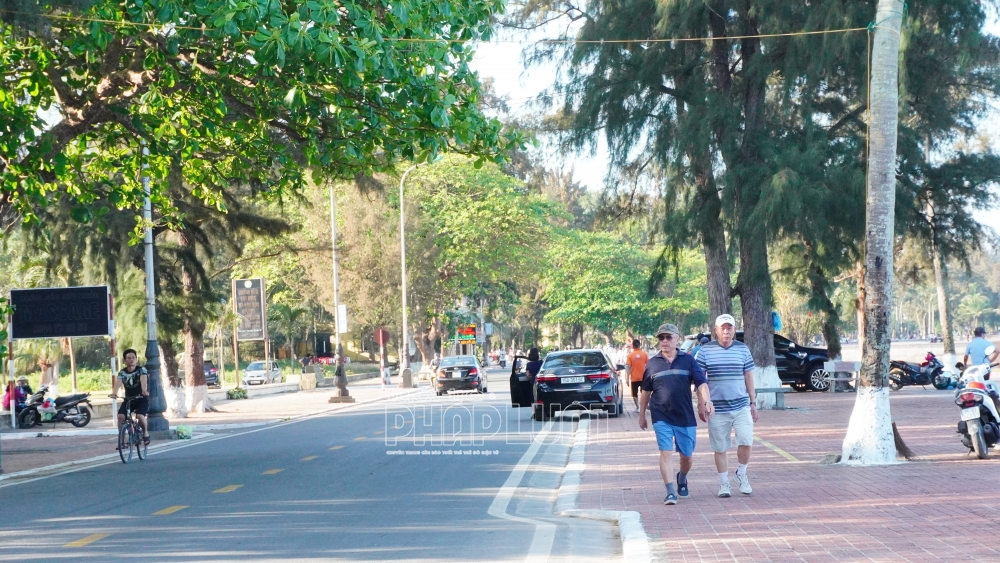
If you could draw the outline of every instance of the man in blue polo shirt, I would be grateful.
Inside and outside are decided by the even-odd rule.
[[[680,332],[674,324],[662,324],[657,331],[660,353],[650,358],[646,365],[641,385],[639,425],[644,431],[647,427],[646,411],[649,407],[660,454],[660,472],[667,490],[664,504],[675,505],[679,496],[684,497],[690,496],[686,477],[692,465],[692,457],[695,447],[697,423],[693,412],[691,384],[697,389],[699,417],[706,422],[714,412],[705,375],[692,356],[676,349],[681,339]],[[680,471],[676,475],[676,491],[672,476],[672,452],[675,448],[680,455]]]

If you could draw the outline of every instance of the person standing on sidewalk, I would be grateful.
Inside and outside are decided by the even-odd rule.
[[[639,425],[642,430],[648,429],[645,413],[649,407],[660,454],[660,473],[667,490],[664,504],[673,505],[677,503],[678,496],[689,497],[687,475],[691,468],[696,441],[697,424],[692,405],[691,384],[697,389],[699,417],[704,421],[710,421],[714,411],[704,373],[692,356],[678,350],[681,334],[674,324],[662,324],[657,331],[660,353],[650,358],[646,364],[641,384],[642,391],[639,406]],[[680,471],[676,475],[676,491],[673,479],[672,452],[675,448],[680,455]]]
[[[628,354],[625,363],[627,372],[629,376],[631,388],[631,395],[635,404],[635,412],[639,412],[639,393],[646,365],[650,357],[641,349],[639,340],[635,339],[632,343],[633,350]]]
[[[731,315],[723,314],[716,318],[715,325],[717,340],[704,344],[696,355],[696,362],[706,374],[713,404],[715,408],[715,415],[708,425],[710,441],[720,481],[719,498],[731,497],[728,469],[727,451],[731,446],[731,435],[735,430],[737,449],[738,466],[736,476],[740,492],[746,495],[752,494],[747,472],[753,440],[753,425],[758,419],[753,375],[754,363],[749,348],[741,342],[735,341],[735,320]]]

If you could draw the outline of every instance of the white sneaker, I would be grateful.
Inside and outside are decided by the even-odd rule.
[[[719,498],[729,498],[731,495],[731,487],[728,481],[725,483],[721,484],[718,495]]]
[[[747,495],[751,495],[753,491],[751,486],[747,474],[741,475],[737,473],[736,475],[736,479],[739,485],[739,489],[742,494]]]

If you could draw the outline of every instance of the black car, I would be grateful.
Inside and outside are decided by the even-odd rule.
[[[533,407],[533,419],[546,420],[559,411],[575,410],[605,410],[610,417],[617,417],[623,411],[623,400],[620,389],[619,372],[624,366],[616,366],[601,349],[556,351],[546,356],[537,377],[533,378],[523,371],[524,362],[517,361],[527,358],[516,357],[513,362],[511,376],[511,400],[514,407]]]
[[[488,390],[488,381],[484,370],[475,356],[450,356],[442,359],[434,376],[432,382],[438,396],[454,391],[474,391],[485,394]]]
[[[213,361],[211,360],[204,360],[204,373],[206,385],[210,387],[220,387],[220,382],[218,370]]]
[[[797,391],[826,391],[829,385],[823,364],[830,360],[827,349],[800,346],[784,336],[774,334],[774,348],[777,371],[783,384],[787,384]],[[711,337],[706,333],[687,336],[681,346],[681,350],[690,353],[695,353],[702,339]],[[744,338],[744,332],[737,331],[734,339],[742,342]]]

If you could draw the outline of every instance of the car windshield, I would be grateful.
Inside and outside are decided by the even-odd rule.
[[[597,367],[602,367],[607,364],[603,356],[600,352],[568,352],[570,353],[550,354],[546,359],[541,369],[547,369],[574,366]]]
[[[204,361],[204,367],[209,369],[214,368],[216,367],[213,361],[211,360],[208,360]]]
[[[252,362],[247,368],[247,370],[251,371],[256,370],[263,370],[264,368],[264,363],[262,362]]]
[[[698,337],[687,337],[681,345],[680,350],[686,353],[694,347],[698,341]]]
[[[467,366],[475,366],[475,358],[471,356],[453,356],[444,358],[441,360],[440,367]]]

